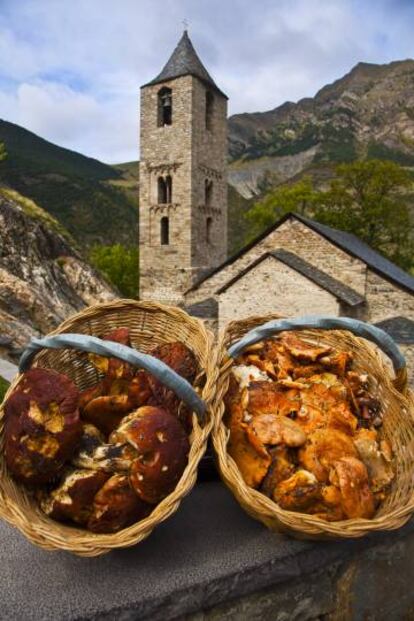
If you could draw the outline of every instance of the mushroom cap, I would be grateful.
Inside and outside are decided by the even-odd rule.
[[[187,457],[189,450],[189,443],[186,433],[177,418],[162,408],[151,406],[143,406],[125,419],[113,438],[120,442],[127,442],[136,450],[136,458],[132,460],[130,471],[130,483],[140,498],[149,503],[157,503],[170,493],[175,487],[187,464]]]
[[[192,351],[181,342],[172,342],[159,345],[148,353],[154,357],[162,361],[190,383],[194,382],[197,371],[197,361]],[[167,387],[159,380],[148,373],[148,380],[155,402],[172,413],[177,414],[180,403],[180,399],[172,390]],[[184,415],[183,420],[187,417]]]
[[[106,395],[97,397],[89,402],[83,410],[83,418],[90,423],[97,427],[100,431],[106,435],[110,434],[119,425],[122,420],[133,408],[126,393],[121,395]]]
[[[27,371],[5,404],[5,446],[6,462],[10,470],[17,479],[27,483],[38,484],[49,482],[59,474],[65,462],[70,459],[74,452],[82,430],[78,408],[79,392],[73,382],[66,376],[47,369],[36,368]]]
[[[110,382],[117,379],[132,379],[135,371],[133,366],[126,362],[114,357],[106,357],[91,353],[88,357],[91,362],[96,368],[100,372],[105,374],[105,381]],[[127,346],[131,347],[130,333],[128,328],[117,328],[101,337],[105,340],[112,341]]]
[[[153,507],[140,499],[130,485],[127,475],[115,474],[107,480],[96,494],[94,498],[89,519],[87,525],[88,529],[96,533],[109,533],[116,532],[131,525],[149,515]]]
[[[95,495],[110,476],[110,475],[102,471],[97,471],[81,469],[70,470],[59,486],[41,501],[41,507],[44,512],[51,517],[59,521],[64,521],[71,520],[79,524],[84,525],[87,523],[92,511],[92,505]]]

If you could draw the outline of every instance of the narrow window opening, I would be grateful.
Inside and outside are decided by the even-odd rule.
[[[159,177],[158,178],[158,204],[164,204],[168,202],[167,199],[167,184],[165,178],[161,176]]]
[[[210,179],[205,179],[205,204],[207,207],[211,206],[212,202],[213,187],[213,183]]]
[[[161,245],[168,245],[169,243],[169,218],[165,216],[161,218],[160,223],[160,235]]]
[[[168,203],[172,203],[172,177],[169,175],[168,175],[165,180],[166,196],[166,202]]]
[[[161,127],[172,124],[172,89],[165,87],[158,92],[158,126]]]
[[[211,91],[206,91],[205,108],[205,123],[206,129],[211,130],[212,128],[213,119],[214,97]]]
[[[212,217],[207,217],[206,222],[206,241],[209,245],[211,242],[212,222]]]

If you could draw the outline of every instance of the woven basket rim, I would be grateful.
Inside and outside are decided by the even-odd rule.
[[[217,345],[217,363],[219,370],[216,395],[213,403],[214,425],[212,432],[212,441],[221,477],[245,510],[256,519],[262,521],[271,529],[284,531],[301,538],[350,538],[359,537],[375,531],[396,529],[407,522],[414,510],[414,489],[409,500],[383,515],[367,519],[357,518],[332,522],[308,514],[284,510],[272,499],[246,484],[235,462],[227,452],[227,443],[229,432],[223,421],[224,409],[223,399],[228,387],[229,375],[234,362],[227,352],[227,347],[252,327],[273,319],[284,318],[274,312],[263,316],[258,315],[232,321],[220,330]],[[414,427],[414,396],[410,390],[405,396],[395,388],[389,371],[378,353],[371,344],[345,330],[331,330],[330,332],[346,333],[353,342],[362,342],[365,348],[370,349],[383,369],[386,389],[396,399],[400,401],[411,417],[410,422]],[[237,337],[231,338],[233,330],[237,332]],[[305,329],[301,334],[314,331]]]
[[[196,414],[193,412],[193,430],[190,437],[190,451],[187,465],[180,480],[173,491],[156,506],[148,517],[116,533],[100,534],[91,532],[82,528],[58,522],[38,511],[42,516],[36,515],[35,500],[27,501],[24,487],[14,481],[4,466],[4,455],[1,450],[0,463],[4,467],[0,474],[0,517],[17,528],[34,544],[49,550],[62,549],[81,556],[96,556],[120,547],[127,547],[137,544],[149,535],[155,527],[176,511],[183,497],[189,493],[196,480],[199,463],[206,449],[208,439],[214,422],[209,407],[214,396],[214,387],[219,372],[214,364],[213,345],[213,335],[198,318],[190,316],[182,309],[156,302],[148,302],[124,299],[114,301],[97,304],[86,308],[68,318],[47,336],[68,332],[85,320],[103,316],[109,311],[116,311],[121,313],[140,312],[149,317],[161,314],[179,325],[188,325],[197,337],[199,343],[205,350],[205,364],[202,370],[205,381],[200,394],[207,406],[207,413],[204,427],[199,424]],[[21,379],[22,374],[17,374],[10,386],[0,406],[0,440],[4,434],[3,422],[5,402]],[[11,482],[25,497],[23,502],[20,495],[17,500],[7,496],[4,490],[5,481]],[[160,340],[167,343],[173,339]],[[61,535],[56,538],[56,531]],[[190,348],[193,343],[187,343]]]

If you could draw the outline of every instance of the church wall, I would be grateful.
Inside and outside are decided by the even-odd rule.
[[[266,252],[280,248],[293,252],[328,274],[354,289],[363,295],[365,294],[366,267],[363,262],[350,256],[304,224],[292,218],[286,221],[280,226],[229,266],[225,267],[206,281],[195,291],[189,293],[186,297],[187,302],[200,300],[215,294],[222,286],[256,259]]]
[[[404,316],[410,319],[414,320],[414,295],[398,287],[374,272],[368,269],[367,276],[366,297],[368,305],[368,315],[367,320],[374,323],[381,321],[390,317]]]
[[[335,316],[339,316],[339,304],[334,296],[286,265],[272,257],[268,257],[259,263],[222,293],[219,297],[219,327],[222,328],[228,321],[245,317],[276,312],[282,315],[324,314]]]

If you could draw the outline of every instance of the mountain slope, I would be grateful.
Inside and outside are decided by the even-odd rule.
[[[95,270],[83,260],[81,256],[70,244],[70,235],[49,215],[31,201],[8,189],[0,188],[0,357],[15,358],[31,336],[41,333],[47,333],[68,316],[87,305],[113,299],[118,295]]]
[[[359,63],[346,75],[332,84],[325,86],[312,98],[305,98],[296,103],[288,102],[268,112],[235,115],[229,118],[229,149],[231,161],[229,175],[229,181],[247,197],[258,191],[258,185],[266,171],[272,174],[275,183],[283,182],[311,168],[316,175],[319,171],[323,175],[337,162],[369,157],[393,160],[407,166],[414,166],[414,60],[405,60],[383,65]]]
[[[0,141],[5,143],[8,156],[0,165],[0,183],[7,185],[32,199],[59,221],[75,239],[81,248],[88,248],[93,242],[135,244],[137,237],[137,199],[132,192],[128,192],[129,182],[124,183],[122,171],[93,159],[55,145],[12,123],[0,120]]]

